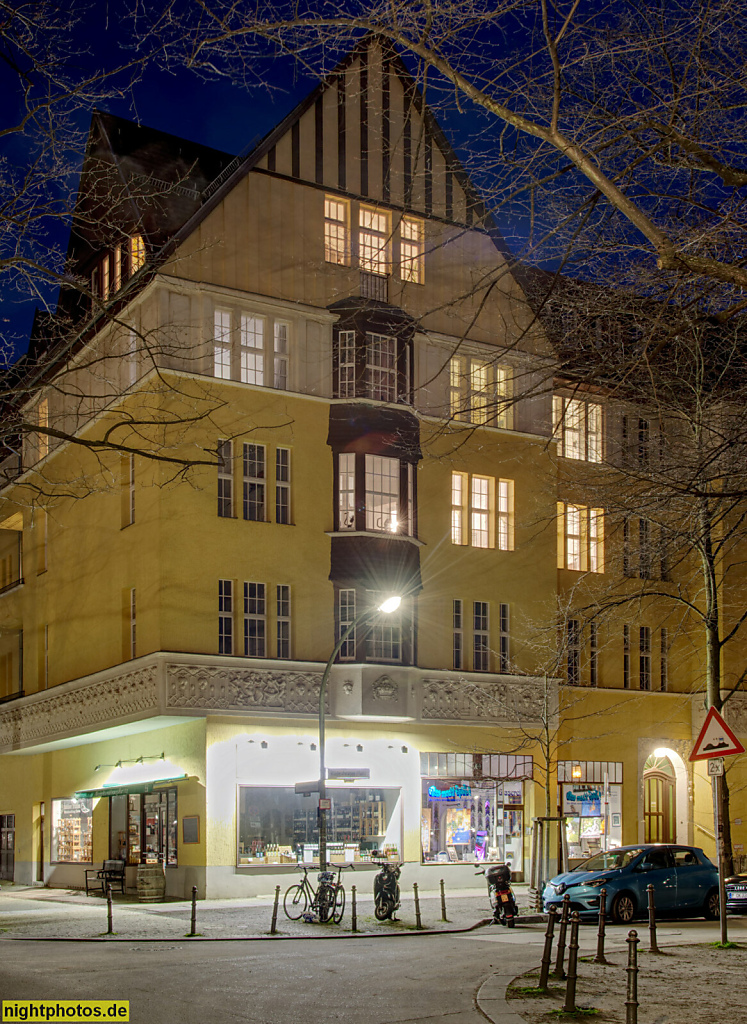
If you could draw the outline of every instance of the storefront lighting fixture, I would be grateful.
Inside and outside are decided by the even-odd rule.
[[[113,764],[100,764],[94,767],[94,773],[104,768],[120,768],[126,764],[142,764],[146,761],[150,761],[165,760],[165,751],[158,755],[142,755],[137,758],[131,759],[121,759]]]
[[[573,766],[572,771],[572,778],[580,780],[582,777],[582,768],[580,764],[578,764]]]
[[[327,871],[327,815],[325,745],[325,702],[327,685],[333,664],[344,644],[354,634],[357,627],[367,619],[373,619],[378,613],[391,614],[399,608],[402,600],[401,595],[392,595],[384,600],[378,607],[365,609],[351,621],[341,633],[331,652],[323,673],[319,691],[319,759],[320,763],[319,780],[319,854],[321,871]],[[360,744],[357,749],[362,750]]]
[[[668,752],[667,748],[657,747],[653,752],[653,756],[657,758],[668,758]]]
[[[266,749],[268,748],[268,744],[267,741],[263,740],[262,742],[261,740],[261,747],[262,749]]]
[[[363,750],[363,745],[361,744],[357,744],[356,747],[357,752],[362,752]]]
[[[401,747],[401,751],[403,754],[407,754],[408,752],[408,748],[405,744]]]

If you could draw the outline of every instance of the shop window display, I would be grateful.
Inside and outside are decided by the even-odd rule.
[[[260,787],[240,786],[238,792],[238,837],[237,862],[239,866],[287,863],[313,863],[318,861],[318,795],[303,796],[290,787]],[[327,786],[327,795],[332,805],[327,814],[327,845],[330,862],[344,863],[369,860],[374,851],[385,852],[396,860],[402,852],[400,801],[400,789],[362,788],[357,787],[333,788]]]
[[[602,850],[613,848],[622,845],[622,785],[595,783],[564,783],[562,787],[562,812],[566,819],[566,826],[569,857],[577,859],[586,858]]]
[[[52,800],[52,843],[51,858],[52,862],[92,863],[92,819],[93,801],[89,798]]]
[[[521,872],[523,861],[523,784],[521,780],[467,779],[433,777],[422,779],[421,834],[423,862],[469,862],[498,861],[512,864]]]
[[[110,857],[125,860],[127,865],[136,866],[142,863],[162,863],[166,867],[176,867],[178,863],[178,850],[177,835],[178,821],[176,788],[144,794],[118,794],[110,798]]]

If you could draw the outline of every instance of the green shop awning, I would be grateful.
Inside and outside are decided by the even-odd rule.
[[[110,786],[103,786],[98,788],[82,791],[75,792],[75,798],[92,798],[122,795],[151,793],[155,789],[159,789],[177,782],[185,780],[189,777],[185,774],[169,778],[129,784]]]

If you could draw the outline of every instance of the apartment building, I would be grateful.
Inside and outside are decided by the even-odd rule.
[[[240,159],[98,112],[94,114],[69,251],[76,284],[61,295],[58,319],[39,320],[26,365],[28,431],[7,458],[0,507],[0,736],[2,877],[57,886],[82,886],[85,868],[108,857],[123,857],[132,887],[140,864],[163,863],[169,896],[261,894],[318,857],[319,704],[322,672],[345,632],[324,699],[330,857],[365,868],[374,850],[389,850],[422,885],[472,885],[475,862],[496,857],[527,873],[533,818],[566,813],[571,854],[578,857],[605,844],[667,838],[708,845],[708,779],[686,761],[702,712],[695,696],[700,651],[691,633],[650,604],[597,620],[585,613],[613,578],[626,580],[624,556],[633,541],[607,529],[605,506],[590,500],[582,481],[605,463],[611,425],[622,415],[601,396],[557,385],[557,349],[520,284],[498,231],[401,61],[368,39],[247,157]],[[637,567],[647,566],[646,528],[636,521]],[[390,615],[376,609],[394,594],[402,603]],[[737,698],[731,722],[747,725]]]

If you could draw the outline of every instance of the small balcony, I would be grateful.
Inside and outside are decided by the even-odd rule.
[[[360,291],[361,297],[384,302],[388,302],[388,277],[364,271],[360,272]]]

